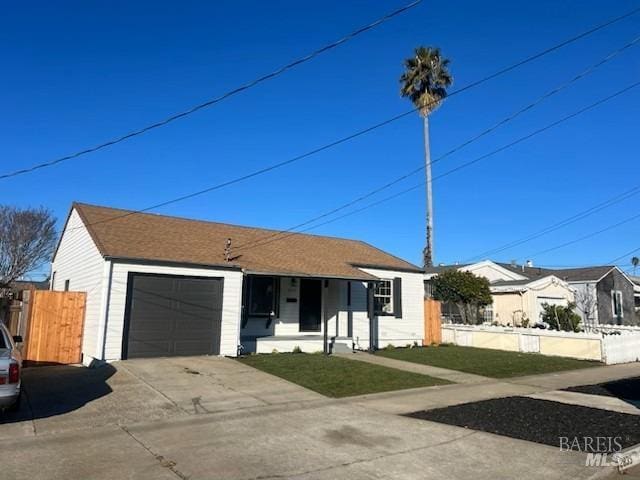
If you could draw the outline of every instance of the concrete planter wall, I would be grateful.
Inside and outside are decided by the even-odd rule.
[[[451,343],[456,345],[495,349],[575,358],[580,359],[601,361],[608,364],[624,363],[638,361],[640,357],[640,329],[622,329],[620,335],[607,335],[603,333],[584,333],[562,332],[527,328],[459,325],[442,325],[442,343]]]

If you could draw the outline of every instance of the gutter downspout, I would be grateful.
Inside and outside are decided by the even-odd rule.
[[[103,320],[103,326],[102,330],[98,332],[98,340],[97,351],[101,357],[97,360],[106,361],[106,340],[108,328],[108,320],[110,304],[113,272],[113,262],[110,260],[106,260],[103,274],[106,279],[106,285],[103,289],[102,307],[101,316]]]

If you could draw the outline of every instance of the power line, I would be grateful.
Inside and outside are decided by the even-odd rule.
[[[612,265],[621,260],[639,251],[640,251],[640,248],[636,248],[614,259],[607,263]]]
[[[628,223],[639,218],[640,218],[640,214],[636,214],[621,221],[596,231],[580,237],[546,249],[535,253],[535,254],[528,256],[528,258],[533,258],[540,255],[563,248],[593,237]]]
[[[605,57],[587,68],[566,82],[552,89],[517,111],[511,114],[502,120],[431,161],[432,165],[441,161],[453,154],[492,132],[536,106],[545,100],[567,88],[574,83],[588,75],[607,62],[611,60],[628,49],[640,42],[640,35],[630,42],[606,55]],[[256,240],[250,243],[241,245],[233,249],[237,251],[252,245],[282,234],[285,234],[341,211],[374,195],[394,185],[419,172],[425,169],[423,165],[399,177],[348,202],[301,223],[283,230],[265,236],[261,239]]]
[[[419,5],[423,0],[414,0],[414,1],[386,15],[371,23],[352,32],[336,41],[324,46],[277,69],[229,91],[221,95],[159,121],[106,142],[53,160],[34,165],[30,167],[1,175],[0,180],[13,177],[56,165],[69,160],[95,152],[148,132],[190,115],[198,111],[214,105],[230,97],[254,87],[261,83],[272,79],[326,52],[336,48],[358,36]]]
[[[615,98],[640,85],[640,81],[632,84],[577,111],[551,123],[490,152],[458,166],[434,177],[433,181],[443,178],[451,174],[468,167],[478,162],[503,151],[552,128]],[[369,209],[381,204],[389,201],[423,186],[425,181],[418,184],[360,208],[329,220],[302,230],[298,232],[291,232],[281,237],[272,239],[251,247],[260,246],[294,235],[305,232],[353,215]]]
[[[471,261],[476,259],[493,255],[523,244],[581,220],[600,211],[623,201],[631,197],[640,193],[640,186],[637,186],[624,192],[594,206],[562,220],[550,226],[529,235],[513,241],[491,250],[488,250],[480,254],[468,258],[463,262]]]
[[[252,172],[198,191],[187,194],[138,210],[127,212],[121,215],[93,223],[96,224],[111,221],[156,209],[205,194],[249,179],[299,161],[364,135],[394,122],[416,112],[419,108],[415,108],[390,118],[332,142],[316,148],[302,154],[257,170]],[[563,47],[575,42],[600,30],[640,12],[640,7],[629,12],[590,29],[555,45],[530,56],[469,84],[448,94],[449,98],[482,84]],[[6,174],[0,178],[6,178]]]

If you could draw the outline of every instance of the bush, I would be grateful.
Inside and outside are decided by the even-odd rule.
[[[550,329],[572,332],[578,332],[581,319],[581,317],[573,311],[576,305],[575,303],[570,303],[566,306],[552,305],[546,304],[542,304],[544,311],[542,317],[542,321],[548,324]]]
[[[486,278],[477,276],[471,272],[453,269],[442,272],[432,279],[433,294],[433,298],[442,302],[455,305],[462,319],[465,324],[473,324],[482,323],[483,320],[480,315],[480,310],[492,303],[492,298],[489,285],[489,281]]]
[[[300,347],[299,346],[295,346],[292,351],[293,354],[298,354],[303,353]]]

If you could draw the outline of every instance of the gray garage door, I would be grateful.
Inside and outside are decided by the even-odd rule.
[[[219,278],[200,278],[159,275],[131,274],[129,278],[125,335],[123,340],[124,358],[158,357],[190,355],[219,354],[222,304],[223,280]]]

